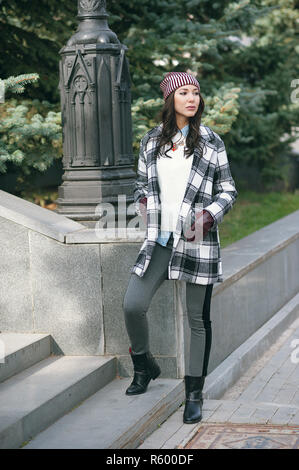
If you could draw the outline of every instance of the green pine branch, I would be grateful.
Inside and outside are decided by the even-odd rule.
[[[13,93],[17,93],[19,94],[24,92],[25,90],[25,86],[28,84],[36,82],[39,78],[39,74],[35,73],[30,73],[32,74],[23,74],[16,76],[11,76],[6,79],[0,79],[0,81],[4,83],[4,88],[5,92],[9,91]]]

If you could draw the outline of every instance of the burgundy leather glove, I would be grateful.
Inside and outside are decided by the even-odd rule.
[[[214,220],[210,213],[207,210],[203,209],[200,213],[196,214],[196,221],[192,224],[191,229],[187,232],[185,236],[187,241],[190,242],[194,241],[195,237],[195,230],[202,230],[203,235],[203,239],[205,237],[210,229],[214,223]]]
[[[142,216],[145,223],[146,225],[147,223],[147,197],[144,197],[139,200],[139,205]]]

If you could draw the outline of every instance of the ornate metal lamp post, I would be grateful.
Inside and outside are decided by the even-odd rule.
[[[131,97],[130,87],[131,83],[128,61],[125,56],[126,46],[120,43],[115,33],[110,30],[107,23],[106,0],[78,0],[78,17],[80,21],[77,31],[60,51],[62,58],[60,62],[60,81],[59,86],[61,98],[63,137],[63,166],[64,170],[63,183],[58,189],[57,212],[75,220],[94,221],[100,219],[95,209],[101,203],[110,203],[114,205],[117,221],[119,216],[117,208],[118,194],[125,195],[127,205],[133,202],[133,186],[136,175],[133,168],[134,160],[132,148]]]

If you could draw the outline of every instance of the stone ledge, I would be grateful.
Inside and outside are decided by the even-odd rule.
[[[85,226],[63,216],[16,196],[1,190],[0,191],[0,217],[2,217],[61,242],[65,242],[65,237],[67,233],[85,229]]]
[[[133,229],[107,229],[85,228],[87,229],[69,233],[65,237],[65,243],[69,244],[100,243],[141,243],[144,241],[146,233],[145,231],[140,231]]]
[[[65,244],[116,244],[123,243],[142,244],[146,234],[145,230],[131,228],[113,229],[89,228],[66,217],[32,203],[23,199],[0,190],[0,216]],[[221,250],[225,278],[223,282],[215,286],[214,293],[218,293],[225,289],[277,252],[282,250],[299,238],[299,210],[298,210],[264,227]]]
[[[299,210],[290,214],[248,235],[226,247],[221,250],[223,263],[225,267],[225,281],[215,287],[218,293],[219,292],[242,277],[247,273],[260,264],[295,241],[299,238]],[[221,233],[220,235],[220,243],[221,241]]]

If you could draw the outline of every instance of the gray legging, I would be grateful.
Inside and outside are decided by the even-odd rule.
[[[168,265],[171,254],[173,239],[172,235],[165,247],[157,243],[154,249],[150,263],[143,277],[140,277],[132,272],[129,282],[123,301],[123,307],[125,318],[126,329],[130,339],[132,352],[136,354],[141,354],[150,350],[149,345],[149,331],[147,317],[146,315],[152,298],[163,281],[168,278]],[[210,353],[212,336],[210,316],[210,307],[213,284],[203,285],[186,282],[186,302],[189,326],[191,329],[189,366],[189,370],[185,371],[185,375],[198,376],[206,376]]]

